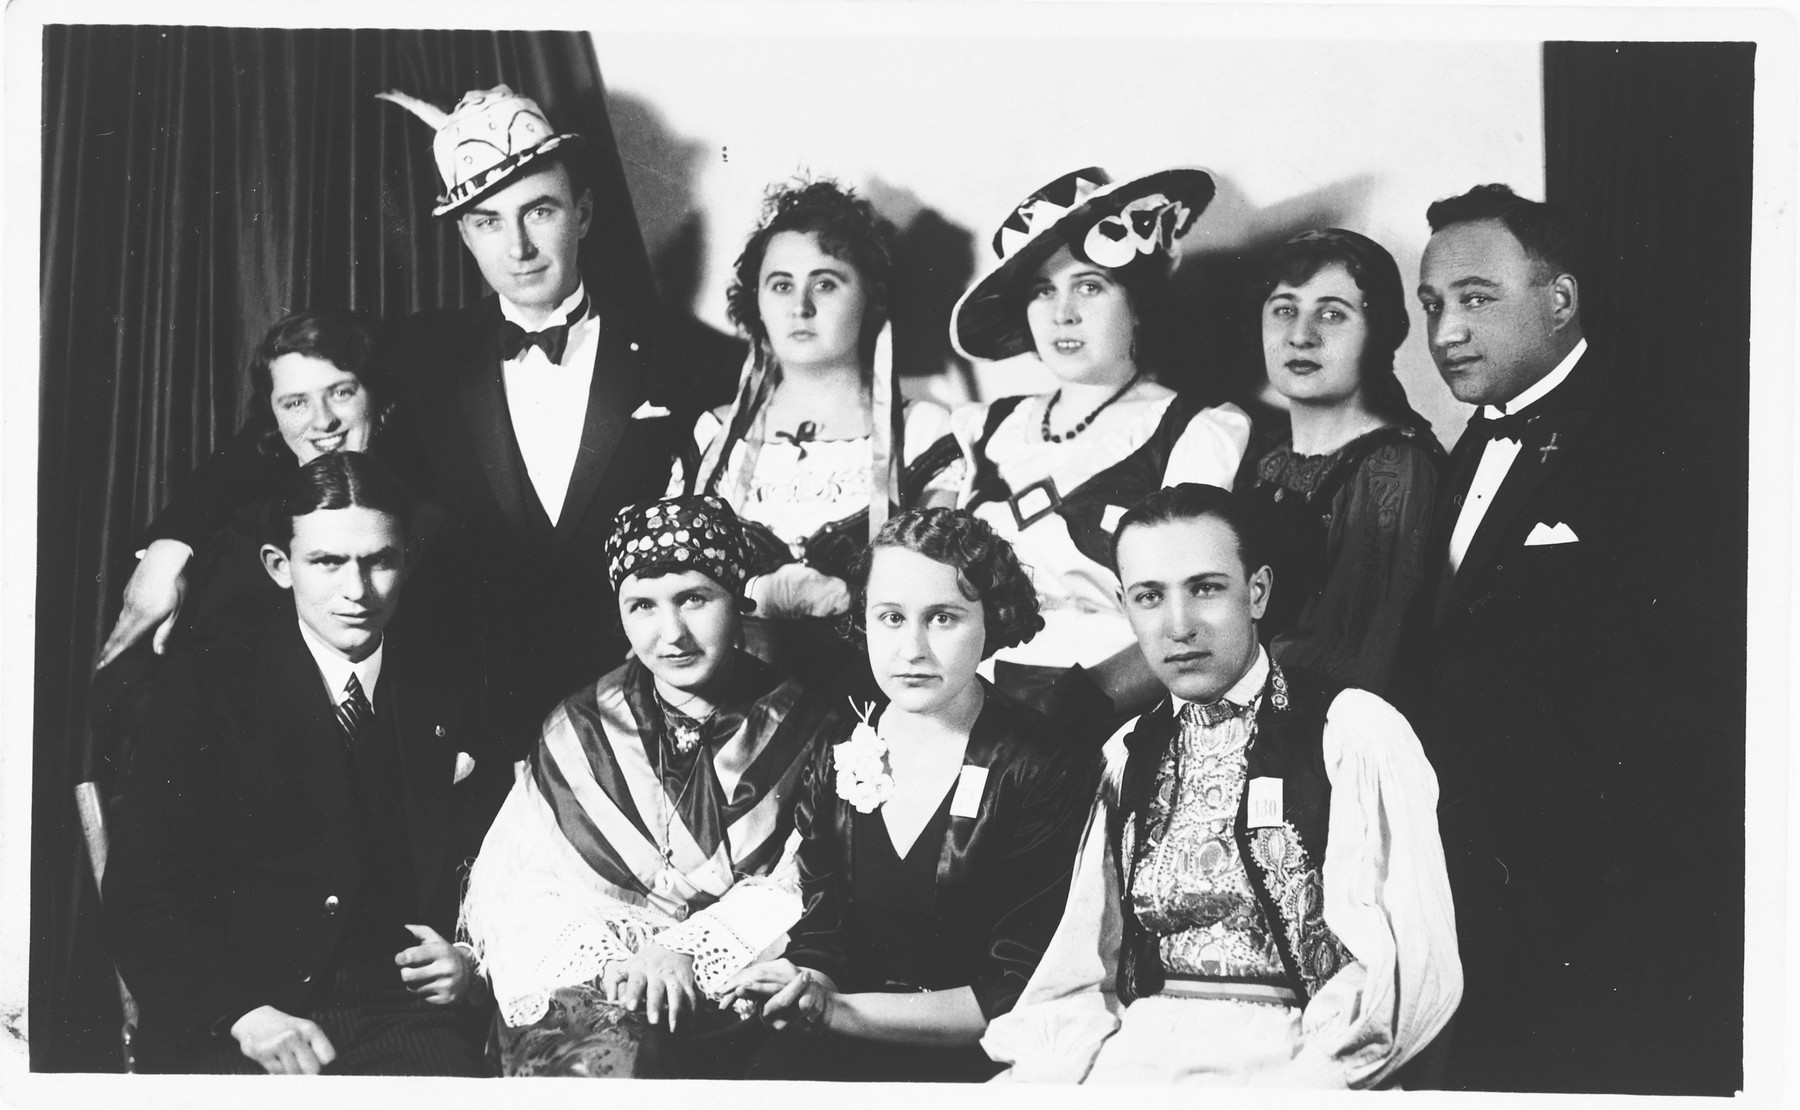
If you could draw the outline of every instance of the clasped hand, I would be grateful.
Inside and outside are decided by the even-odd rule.
[[[599,980],[608,1000],[627,1010],[635,1011],[642,1007],[650,1025],[662,1023],[665,1013],[669,1032],[675,1032],[682,1016],[693,1013],[699,1001],[691,955],[675,952],[653,941],[648,941],[638,952],[629,958],[607,962]]]
[[[727,982],[720,1004],[727,1004],[739,998],[766,998],[760,1011],[763,1022],[777,1032],[792,1029],[809,1032],[822,1032],[829,1027],[831,1016],[836,1007],[837,989],[831,979],[812,969],[802,969],[785,959],[776,959],[745,968]]]

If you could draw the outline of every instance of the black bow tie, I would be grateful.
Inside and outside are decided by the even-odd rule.
[[[1509,414],[1493,418],[1477,415],[1471,419],[1468,426],[1471,433],[1481,436],[1489,440],[1504,439],[1522,441],[1524,432],[1532,421],[1532,416],[1522,412]]]
[[[527,331],[511,320],[502,319],[500,326],[500,346],[503,362],[519,358],[528,347],[538,346],[553,364],[559,365],[566,350],[570,328],[586,316],[589,302],[585,296],[562,324],[553,325],[540,331]]]

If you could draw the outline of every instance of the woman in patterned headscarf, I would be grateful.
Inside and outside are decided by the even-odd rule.
[[[572,695],[552,713],[475,861],[463,910],[463,930],[500,1004],[497,1038],[505,1075],[730,1076],[733,1015],[713,1002],[724,983],[801,916],[791,839],[794,799],[815,744],[843,739],[855,721],[737,647],[745,572],[741,529],[730,509],[717,497],[697,495],[621,510],[608,546],[609,573],[633,656],[625,665]]]

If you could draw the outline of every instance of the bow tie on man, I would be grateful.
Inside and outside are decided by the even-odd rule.
[[[571,327],[586,317],[588,310],[588,300],[584,297],[563,323],[549,326],[539,331],[528,331],[515,322],[503,318],[500,323],[500,344],[502,359],[508,362],[519,358],[527,348],[535,346],[542,350],[551,363],[559,365],[566,350]]]

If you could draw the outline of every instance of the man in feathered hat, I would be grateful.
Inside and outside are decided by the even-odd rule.
[[[583,137],[555,131],[535,102],[503,86],[468,93],[449,114],[400,93],[381,94],[434,126],[433,153],[445,187],[433,215],[452,220],[495,295],[466,310],[417,314],[390,328],[377,353],[401,380],[402,406],[419,433],[440,498],[456,518],[482,592],[482,628],[501,725],[515,751],[528,746],[545,714],[561,698],[625,656],[602,552],[610,523],[619,507],[659,495],[689,428],[687,390],[659,355],[655,298],[649,275],[609,257],[585,276],[577,265],[578,246],[595,222],[595,201],[577,158]]]

